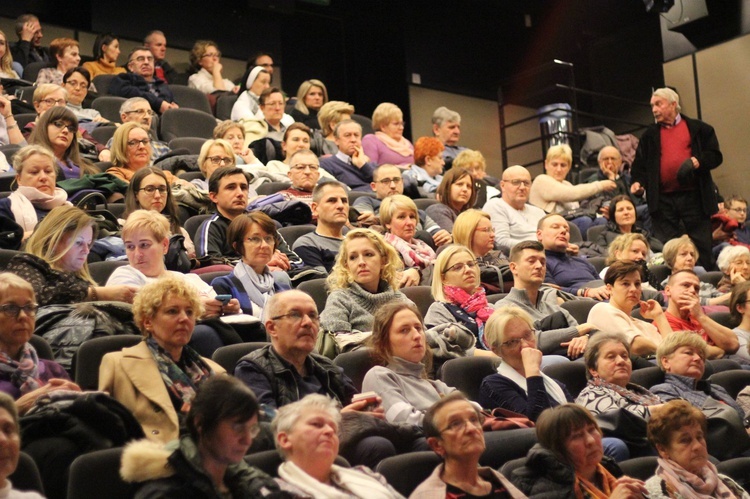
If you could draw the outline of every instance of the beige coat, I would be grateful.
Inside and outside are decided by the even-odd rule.
[[[104,355],[99,374],[99,390],[107,392],[131,411],[142,426],[147,438],[163,443],[179,438],[179,427],[178,416],[151,352],[144,341],[135,346]],[[215,373],[225,373],[224,369],[213,361],[203,358]]]

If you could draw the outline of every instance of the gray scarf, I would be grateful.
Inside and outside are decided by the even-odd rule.
[[[250,299],[262,311],[267,299],[274,294],[274,279],[267,265],[265,268],[263,274],[258,274],[249,266],[240,260],[236,265],[234,270],[234,274],[242,284]]]

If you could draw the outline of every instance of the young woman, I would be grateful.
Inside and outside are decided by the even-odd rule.
[[[90,74],[92,79],[101,74],[107,74],[116,75],[126,72],[125,68],[117,65],[117,61],[121,53],[119,40],[113,33],[99,34],[95,40],[92,51],[95,60],[84,63],[83,66]],[[100,89],[100,91],[105,91],[108,89]]]
[[[56,165],[59,173],[57,177],[61,179],[79,178],[90,173],[98,173],[97,169],[87,160],[80,155],[78,144],[78,120],[71,110],[61,106],[54,106],[43,112],[39,118],[29,139],[29,143],[42,146],[52,151],[56,159]]]
[[[425,210],[427,215],[431,218],[443,229],[452,232],[454,223],[459,214],[473,207],[477,196],[476,186],[472,175],[465,169],[452,167],[444,176],[436,192],[436,198],[441,203],[431,205]]]
[[[313,129],[319,129],[320,125],[318,121],[318,112],[322,106],[328,102],[328,95],[326,87],[320,80],[314,79],[304,81],[300,86],[297,95],[297,101],[291,114],[296,122],[301,122]]]

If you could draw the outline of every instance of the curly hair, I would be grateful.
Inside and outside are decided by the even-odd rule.
[[[311,114],[305,103],[305,98],[312,89],[316,87],[321,89],[323,96],[323,104],[328,103],[328,94],[326,86],[324,85],[322,81],[315,79],[311,79],[302,82],[298,88],[297,101],[294,107],[303,114],[307,115]]]
[[[191,68],[197,71],[201,69],[200,62],[203,57],[207,51],[209,47],[215,47],[218,52],[218,47],[216,43],[210,40],[199,40],[195,42],[195,43],[189,55],[189,60]]]
[[[648,422],[647,429],[647,436],[652,445],[664,448],[669,448],[672,434],[677,431],[686,426],[699,425],[705,434],[707,430],[707,423],[706,418],[700,409],[694,406],[686,400],[679,399],[668,402],[651,416]]]
[[[135,322],[137,326],[145,337],[148,337],[148,333],[145,328],[144,323],[146,319],[153,319],[160,308],[169,297],[176,297],[188,301],[192,307],[196,318],[202,316],[204,311],[203,304],[194,288],[184,280],[170,275],[170,276],[158,279],[153,282],[146,285],[139,290],[135,297],[132,308]]]
[[[348,288],[356,280],[348,268],[348,260],[349,256],[348,243],[355,239],[368,239],[381,257],[381,272],[380,279],[387,282],[392,289],[398,289],[399,279],[398,273],[403,269],[403,263],[398,253],[392,245],[388,244],[380,234],[370,229],[355,229],[348,232],[341,245],[336,262],[327,280],[329,291]]]
[[[608,249],[608,254],[606,262],[607,265],[611,265],[618,260],[617,253],[629,250],[635,241],[640,241],[644,243],[647,249],[647,253],[650,252],[650,245],[646,237],[640,233],[632,232],[630,233],[622,234],[618,236],[613,240]]]
[[[419,137],[414,145],[414,161],[416,165],[421,167],[425,165],[427,157],[434,157],[440,155],[445,148],[441,141],[434,137]]]
[[[396,104],[385,102],[378,105],[373,112],[372,119],[372,126],[375,131],[380,131],[393,120],[399,120],[403,118],[403,114],[400,108]]]

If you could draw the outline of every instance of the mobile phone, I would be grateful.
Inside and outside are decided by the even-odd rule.
[[[367,400],[367,403],[363,410],[363,411],[367,412],[371,411],[375,409],[379,406],[378,395],[372,391],[357,394],[352,397],[352,403],[359,402],[363,400]]]
[[[215,299],[223,303],[221,304],[226,306],[231,299],[233,297],[229,294],[218,294],[220,295],[216,295]]]

